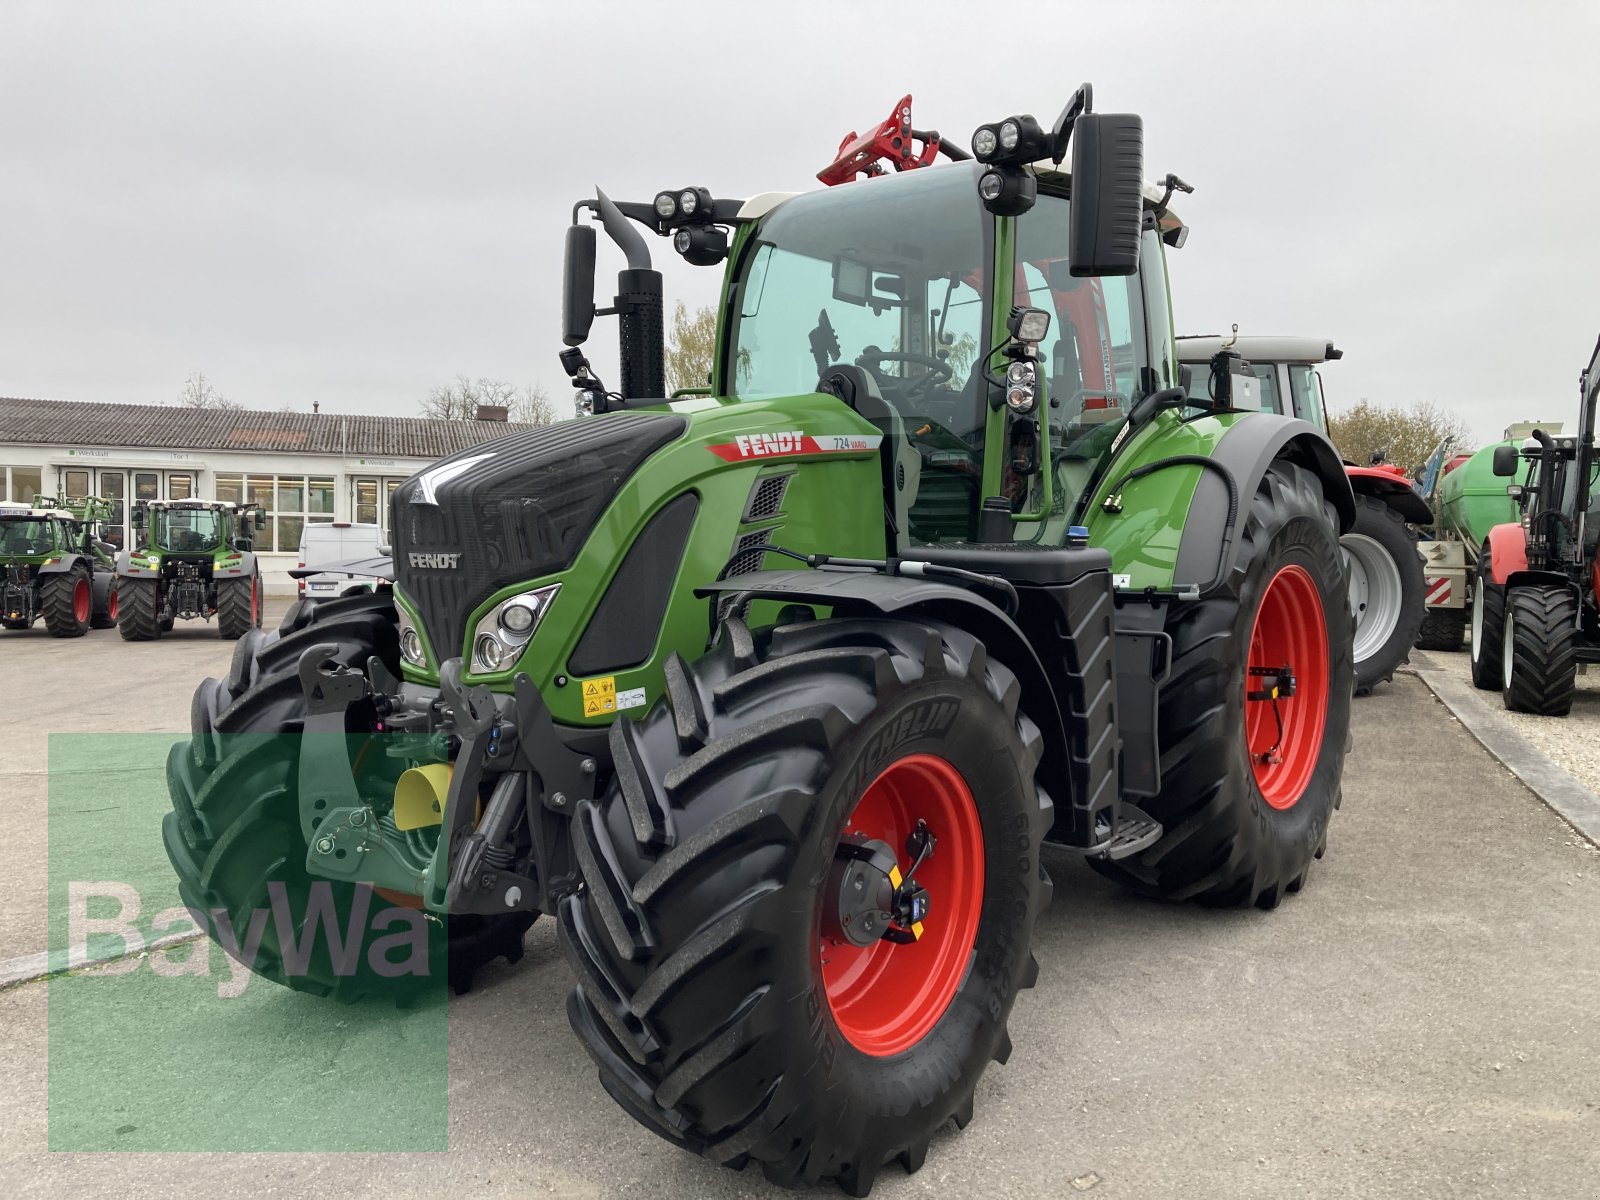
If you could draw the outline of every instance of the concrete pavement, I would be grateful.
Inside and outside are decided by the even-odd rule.
[[[1358,704],[1343,807],[1307,888],[1274,912],[1214,912],[1149,903],[1123,894],[1066,856],[1050,856],[1057,896],[1038,933],[1041,980],[1015,1007],[1011,1063],[984,1076],[973,1125],[937,1139],[919,1175],[885,1168],[874,1196],[1073,1195],[1124,1197],[1595,1196],[1600,1165],[1600,857],[1481,749],[1410,674]],[[215,1195],[344,1195],[783,1196],[759,1179],[710,1167],[636,1127],[603,1094],[562,1010],[570,978],[549,921],[538,922],[520,967],[494,966],[448,1013],[448,1147],[445,1153],[47,1153],[47,986],[35,983],[0,992],[0,1120],[6,1130],[0,1168],[8,1194],[156,1196],[198,1188]],[[50,669],[45,721],[64,729],[99,720],[181,731],[194,679],[227,664],[227,644],[159,643],[137,659],[149,686],[118,699],[123,646],[113,631],[105,648],[0,645],[10,691]],[[8,843],[23,875],[8,888],[1,957],[42,948],[43,761],[23,743],[0,750],[0,771],[15,814]],[[260,1018],[303,1030],[307,1046],[337,1026],[339,1053],[317,1074],[332,1089],[367,1056],[405,1053],[399,1017],[385,1046],[385,1016],[330,1006],[256,983],[249,994]],[[251,1078],[192,1082],[216,1091],[219,1120],[249,1103]],[[152,1063],[174,1089],[188,1086],[179,1062]],[[198,1014],[167,1013],[175,1031]]]

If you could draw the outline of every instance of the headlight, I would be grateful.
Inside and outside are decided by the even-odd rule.
[[[1011,363],[1007,371],[1006,403],[1015,413],[1024,414],[1031,412],[1035,406],[1037,397],[1036,372],[1032,363],[1023,361]]]
[[[429,665],[426,647],[412,618],[405,607],[396,605],[399,632],[399,643],[403,659],[414,666],[425,667]]]
[[[654,210],[663,221],[670,220],[677,214],[677,199],[669,192],[664,192],[657,195],[654,201]]]
[[[695,190],[685,190],[678,196],[678,205],[684,216],[693,216],[698,207],[698,198]]]
[[[982,126],[975,131],[972,141],[972,149],[975,157],[984,162],[993,155],[998,147],[998,143],[995,131],[992,127]]]
[[[990,171],[982,176],[979,185],[980,196],[986,201],[994,201],[999,198],[1004,188],[1004,180],[998,171]]]
[[[490,673],[509,667],[520,656],[553,602],[561,585],[555,584],[511,596],[494,606],[478,620],[473,630],[471,672]]]
[[[998,135],[999,145],[1007,152],[1015,150],[1019,140],[1020,132],[1018,124],[1015,120],[1007,120],[1000,125]]]

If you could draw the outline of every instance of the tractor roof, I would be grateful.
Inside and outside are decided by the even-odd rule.
[[[151,500],[142,502],[147,508],[176,509],[218,509],[231,512],[239,507],[234,501],[201,500],[195,499],[169,500]]]
[[[796,196],[809,193],[775,191],[757,194],[744,202],[737,215],[739,220],[752,220],[765,216],[782,203]],[[1070,180],[1070,173],[1064,167],[1055,165],[1047,159],[1030,165],[1028,169],[1040,179],[1053,183],[1063,183]],[[1183,222],[1169,206],[1162,217],[1159,225],[1164,235],[1183,226]],[[1163,189],[1147,181],[1142,189],[1147,208],[1154,208],[1160,200]],[[963,167],[971,171],[971,164],[940,164],[927,170],[945,170]],[[867,183],[871,180],[857,180],[856,184]]]
[[[74,514],[60,509],[52,508],[36,508],[24,502],[0,502],[0,519],[36,519],[57,518],[71,520],[79,520]]]
[[[1235,350],[1248,361],[1308,363],[1318,363],[1341,358],[1342,354],[1328,338],[1269,335],[1229,336],[1208,335],[1204,336],[1182,336],[1177,339],[1178,360],[1185,362],[1207,362],[1223,349]]]

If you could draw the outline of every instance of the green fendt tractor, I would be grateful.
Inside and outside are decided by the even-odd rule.
[[[118,626],[125,641],[155,640],[181,619],[217,619],[218,631],[223,639],[237,639],[262,624],[263,588],[250,534],[264,526],[264,516],[256,506],[204,500],[168,500],[136,503],[131,513],[138,536],[138,548],[118,554],[116,565],[121,596]]]
[[[916,1170],[941,1126],[969,1121],[979,1076],[1012,1052],[1006,1026],[1017,992],[1037,979],[1031,935],[1052,888],[1040,858],[1047,840],[1147,896],[1269,908],[1304,884],[1339,798],[1352,692],[1352,624],[1338,538],[1353,516],[1352,491],[1332,445],[1307,422],[1238,407],[1227,362],[1205,405],[1187,398],[1174,352],[1163,247],[1185,237],[1165,189],[1143,187],[1140,118],[1092,112],[1086,86],[1052,127],[1022,116],[979,128],[970,154],[911,125],[909,96],[879,128],[847,141],[820,191],[739,202],[680,187],[641,203],[584,200],[568,233],[563,360],[593,416],[512,435],[444,459],[398,487],[392,506],[393,586],[300,609],[278,632],[246,634],[227,677],[200,686],[192,742],[173,750],[165,841],[187,903],[227,931],[262,928],[253,970],[290,987],[344,997],[420,986],[421,972],[446,970],[458,988],[491,956],[517,957],[535,914],[553,915],[578,979],[567,1008],[607,1090],[630,1115],[681,1148],[788,1183],[832,1180],[861,1195],[890,1160]],[[697,264],[727,263],[710,394],[663,400],[662,286],[640,227]],[[602,386],[580,352],[594,316],[595,227],[620,247],[621,388]],[[319,920],[356,932],[336,947],[316,936]],[[277,898],[296,918],[260,924]]]
[[[107,628],[117,622],[118,592],[113,568],[112,547],[97,537],[96,525],[112,517],[111,503],[98,497],[67,498],[36,496],[33,503],[0,502],[0,626],[7,630],[27,630],[41,617],[51,637],[79,637],[92,628]]]

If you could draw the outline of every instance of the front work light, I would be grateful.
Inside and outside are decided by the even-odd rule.
[[[978,190],[986,208],[996,216],[1018,216],[1033,208],[1037,194],[1037,182],[1034,176],[1016,167],[995,167],[985,172],[980,178]]]
[[[689,264],[697,266],[713,266],[723,261],[728,251],[728,239],[726,231],[720,227],[711,225],[691,225],[678,228],[674,236],[673,243],[675,249]]]
[[[654,209],[659,218],[663,221],[670,221],[677,215],[678,201],[671,192],[662,192],[657,195],[654,202]]]
[[[998,148],[998,137],[995,129],[991,126],[980,126],[974,133],[971,144],[974,155],[979,161],[986,162],[990,160]]]
[[[1017,306],[1012,309],[1007,320],[1008,331],[1013,339],[1020,342],[1036,345],[1045,339],[1049,331],[1051,315],[1047,310],[1030,307]]]

